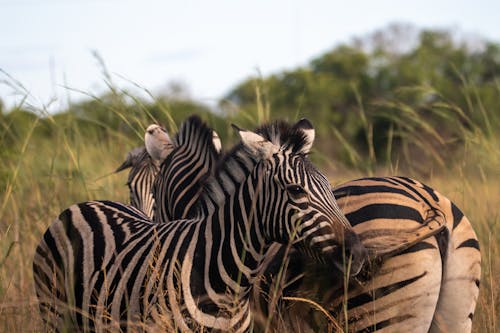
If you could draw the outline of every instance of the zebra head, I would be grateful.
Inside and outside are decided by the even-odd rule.
[[[304,119],[293,125],[283,122],[277,122],[261,127],[254,132],[238,129],[243,144],[258,160],[260,169],[257,189],[253,199],[256,203],[256,211],[260,216],[264,236],[269,241],[275,241],[286,244],[290,242],[296,247],[322,262],[332,263],[343,271],[347,271],[346,267],[347,260],[351,260],[350,273],[355,276],[360,270],[366,257],[366,251],[338,206],[332,193],[330,184],[325,175],[320,172],[307,157],[313,143],[315,134],[313,126],[308,120]]]

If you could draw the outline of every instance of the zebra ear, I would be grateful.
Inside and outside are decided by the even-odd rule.
[[[166,130],[158,125],[152,123],[147,129],[145,135],[145,146],[148,153],[153,159],[162,162],[171,151],[172,151],[173,147],[172,141],[169,136]]]
[[[212,138],[213,144],[218,154],[219,152],[220,154],[222,146],[220,138],[216,131],[212,130]]]
[[[232,126],[237,130],[243,144],[244,145],[254,152],[258,154],[263,158],[269,158],[280,150],[280,147],[267,140],[260,135],[251,131],[245,130],[240,128],[233,124]]]
[[[305,118],[303,118],[297,122],[293,127],[294,129],[301,130],[305,135],[306,141],[305,143],[301,148],[299,153],[308,154],[314,142],[315,136],[315,130],[311,122]]]
[[[137,147],[127,153],[125,161],[115,170],[115,174],[126,169],[129,168],[133,167],[144,153],[147,149],[144,147]]]

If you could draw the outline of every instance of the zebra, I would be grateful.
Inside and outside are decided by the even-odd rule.
[[[357,226],[360,220],[372,222],[379,218],[379,225],[375,227],[373,223],[367,223],[363,224],[366,229],[361,234],[373,236],[361,238],[367,247],[372,248],[377,244],[383,243],[383,247],[388,247],[385,241],[390,240],[401,240],[403,232],[402,229],[397,235],[393,230],[395,230],[393,220],[407,220],[407,225],[412,221],[422,222],[433,218],[437,220],[442,220],[441,216],[435,214],[435,209],[439,205],[435,202],[428,203],[416,210],[410,207],[415,204],[411,201],[405,202],[413,197],[409,189],[402,186],[402,185],[395,189],[382,185],[370,185],[369,181],[389,182],[395,183],[388,178],[371,178],[363,180],[368,184],[359,184],[360,181],[356,181],[356,192],[351,188],[349,193],[362,193],[365,195],[358,198],[359,211],[355,214],[350,213],[349,217]],[[196,199],[196,180],[178,172],[176,180],[168,172],[164,172],[156,181],[163,183],[160,190],[153,191],[157,194],[160,193],[169,200],[160,200],[160,202],[165,203],[164,211],[175,215],[176,209],[183,208],[176,213],[178,218],[186,217],[190,204],[179,204],[185,200],[177,200],[180,193],[191,193],[185,196],[192,204]],[[217,157],[210,148],[201,142],[194,148],[185,148],[185,150],[193,149],[190,153],[184,153],[185,157],[190,156],[205,157],[205,161],[200,159],[186,158],[180,158],[179,162],[183,164],[186,171],[191,173],[191,176],[196,176],[200,179],[211,170]],[[457,318],[457,316],[446,311],[444,315],[439,314],[448,306],[439,305],[439,311],[435,311],[435,317],[444,320],[448,318]],[[460,302],[454,301],[453,304],[463,304],[462,308],[468,307],[473,310],[475,302],[475,297],[466,297]],[[413,321],[418,321],[424,325],[430,321],[427,319],[422,321],[422,318],[427,318],[430,316],[421,311],[417,315],[413,315]],[[381,225],[392,230],[384,232],[386,238],[382,240],[382,235],[378,231]],[[451,270],[456,271],[457,267],[464,267],[454,263],[452,266],[449,259],[447,272]],[[417,259],[413,261],[413,265],[421,270],[425,268]],[[373,308],[378,308],[382,306],[383,302],[378,300],[373,303]],[[339,286],[341,281],[334,282],[330,279],[328,282],[330,286]],[[450,283],[444,282],[442,290],[448,290]],[[430,189],[421,184],[412,190],[418,192],[418,187]],[[427,288],[413,288],[417,293]],[[394,330],[398,331],[402,329],[400,325],[396,325]],[[334,192],[342,200],[345,196],[338,193]],[[267,303],[268,299],[262,297],[260,301]],[[474,286],[469,286],[467,290],[474,291]],[[428,283],[432,283],[432,278],[427,277]],[[463,244],[475,244],[473,240]],[[278,269],[282,266],[274,264],[274,268]],[[459,254],[457,258],[462,260],[463,255]],[[444,299],[450,299],[441,297],[440,304],[442,304]],[[468,239],[476,239],[472,230],[472,237]],[[189,189],[183,192],[183,187],[188,187]],[[431,296],[426,297],[421,299],[429,300]],[[396,248],[401,248],[401,244],[398,243]],[[436,325],[438,319],[435,319],[433,325]],[[446,202],[446,197],[439,202]],[[384,199],[379,197],[385,193]],[[178,158],[174,157],[171,159],[174,161]],[[434,300],[429,304],[432,307]],[[390,218],[385,216],[390,213]],[[410,182],[417,184],[415,180]],[[370,326],[376,326],[373,322]],[[177,145],[182,145],[182,143],[177,143]],[[421,204],[425,200],[420,200]],[[427,207],[427,211],[422,209]],[[166,221],[170,218],[166,216]],[[268,316],[264,316],[265,321]],[[421,217],[417,217],[419,213]],[[406,195],[399,195],[402,193]],[[416,247],[411,250],[414,251]],[[380,324],[378,326],[384,326]]]
[[[179,207],[192,207],[187,202],[194,202],[193,192],[188,189],[197,189],[201,187],[200,179],[206,178],[215,167],[215,163],[221,154],[222,147],[220,138],[216,132],[212,130],[212,140],[205,143],[199,143],[195,146],[189,146],[184,143],[190,143],[186,136],[190,132],[185,128],[171,140],[166,131],[157,125],[149,125],[145,135],[145,146],[135,148],[127,154],[126,160],[122,164],[114,173],[130,168],[127,184],[129,188],[130,198],[130,204],[142,211],[151,219],[158,222],[163,222],[176,219],[181,219],[187,216],[187,208],[178,213]],[[182,170],[179,174],[192,172],[191,177],[175,177],[171,179],[162,176],[158,182],[159,189],[153,195],[153,187],[162,162],[171,154],[173,147],[183,146],[184,148],[176,151],[176,155],[168,160],[166,164],[176,163],[176,169],[181,170],[184,164],[186,172]],[[208,166],[202,170],[197,170],[199,174],[193,174],[191,169],[201,166]],[[155,196],[159,199],[163,206],[155,206]],[[189,159],[184,158],[182,154],[190,154]],[[171,180],[169,184],[164,184],[167,178]],[[175,189],[186,189],[176,193]],[[170,202],[163,199],[170,196]],[[161,144],[167,140],[168,144]],[[154,218],[155,212],[158,217]]]
[[[439,279],[434,276],[420,277],[420,285],[415,286],[415,280],[409,289],[404,283],[412,279],[399,281],[401,287],[405,286],[404,292],[420,293],[420,303],[428,302],[423,306],[398,311],[410,318],[400,321],[392,320],[392,331],[398,331],[410,328],[424,327],[423,332],[432,320],[433,331],[445,331],[444,326],[449,331],[468,332],[476,303],[480,277],[480,254],[477,239],[469,222],[452,202],[429,187],[412,179],[401,177],[372,178],[350,181],[333,191],[341,205],[341,209],[353,224],[355,231],[359,232],[364,245],[371,248],[380,243],[387,247],[386,240],[401,239],[403,231],[413,224],[420,225],[425,221],[434,220],[447,226],[447,231],[436,237],[440,245],[440,254],[444,259],[437,258],[436,253],[425,254],[432,259],[425,261],[421,261],[418,253],[422,250],[429,250],[434,245],[428,245],[432,238],[422,242],[389,260],[385,267],[396,261],[409,261],[414,272],[432,271],[436,261],[438,266],[446,265],[440,283],[438,300],[436,305],[436,289],[430,294],[426,285],[430,285]],[[375,309],[383,308],[390,298],[386,294],[384,299],[378,298],[374,301],[358,305],[356,310],[351,309],[350,318],[359,317],[361,312],[368,307]],[[351,327],[366,326],[365,330],[388,327],[388,322],[377,323],[374,316],[370,319],[351,321]],[[278,259],[269,264],[273,267],[267,273],[273,276],[280,268],[282,262]],[[376,275],[372,282],[388,285],[395,281]],[[339,287],[341,281],[333,282],[331,278],[328,283],[333,290]],[[169,175],[165,173],[159,178],[172,185],[180,183],[174,181],[167,182]],[[450,221],[460,220],[461,229],[455,230]],[[452,293],[458,283],[458,290],[463,290],[459,299]],[[176,206],[175,196],[170,195],[172,212]],[[398,305],[409,301],[413,298],[406,295]],[[191,170],[190,161],[184,160],[186,170]],[[168,192],[170,186],[164,186],[160,193]],[[198,154],[207,149],[199,145]],[[354,283],[351,287],[351,296],[356,288]],[[356,211],[351,208],[355,199]],[[337,295],[335,302],[339,305],[340,299]],[[261,298],[260,302],[268,302],[267,298]],[[414,259],[407,253],[416,253]],[[444,244],[448,244],[449,249],[443,248]],[[188,180],[184,185],[191,186]],[[214,164],[209,165],[202,174]],[[197,196],[188,196],[193,200]],[[279,256],[284,253],[284,246]],[[399,235],[394,231],[399,229]],[[357,293],[361,293],[358,286]]]
[[[158,223],[190,217],[189,212],[195,205],[199,197],[201,191],[202,185],[207,178],[212,175],[221,156],[221,141],[217,133],[212,129],[211,140],[203,137],[197,138],[197,140],[192,139],[193,133],[197,131],[199,119],[194,117],[190,122],[181,127],[179,131],[173,140],[173,144],[176,148],[168,157],[162,165],[159,173],[155,179],[154,183],[150,183],[146,186],[152,187],[152,191],[156,204],[154,212],[153,220]]]
[[[249,330],[253,314],[248,302],[255,278],[273,240],[305,249],[315,258],[343,268],[340,249],[344,248],[350,255],[353,276],[360,270],[366,257],[366,251],[337,206],[327,179],[306,157],[313,143],[314,130],[308,121],[304,120],[293,125],[283,122],[268,124],[256,132],[237,129],[241,142],[225,155],[210,178],[204,183],[190,220],[153,223],[137,208],[110,201],[93,201],[76,204],[63,211],[45,233],[36,250],[33,265],[33,275],[41,312],[49,328],[59,330],[66,328],[85,331],[126,330],[135,328],[168,327],[179,331],[214,330],[241,332]],[[201,121],[191,136],[192,140],[208,140],[213,133]]]
[[[171,139],[165,129],[156,124],[152,124],[147,127],[144,138],[145,146],[135,148],[127,154],[125,161],[114,171],[116,173],[131,167],[128,177],[127,184],[130,194],[130,204],[134,207],[140,210],[151,219],[155,209],[155,201],[152,192],[152,185],[159,171],[161,163],[171,153],[173,146]]]
[[[423,183],[407,177],[372,177],[350,181],[333,189],[334,195],[340,208],[367,249],[371,249],[395,231],[402,232],[434,220],[446,226],[443,231],[387,258],[360,283],[351,280],[346,291],[343,287],[343,281],[338,281],[338,274],[330,272],[333,268],[309,267],[301,254],[294,252],[290,253],[289,273],[280,287],[286,296],[313,297],[338,320],[347,332],[470,332],[479,290],[481,271],[481,258],[478,240],[470,222],[457,206],[447,198]],[[299,304],[294,304],[289,311],[281,311],[286,314],[281,324],[292,330],[304,331],[315,325],[316,316]],[[284,261],[285,251],[283,245],[275,249],[276,255],[266,268],[266,277],[276,276],[280,265]],[[266,317],[275,310],[263,308],[268,304],[259,304],[259,309],[264,311]],[[271,286],[261,285],[268,294]],[[311,293],[318,289],[322,291],[321,295]],[[269,298],[261,298],[260,303],[268,302]]]

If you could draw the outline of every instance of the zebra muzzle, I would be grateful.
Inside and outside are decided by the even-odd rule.
[[[368,258],[368,252],[355,232],[349,232],[344,235],[343,243],[337,246],[330,254],[330,260],[338,270],[352,277],[356,276],[362,269]]]

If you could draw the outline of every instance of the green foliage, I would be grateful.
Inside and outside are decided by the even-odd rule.
[[[500,45],[482,41],[480,48],[469,48],[465,43],[457,44],[450,32],[425,30],[418,34],[414,47],[403,52],[396,49],[389,43],[379,41],[389,40],[391,36],[385,36],[383,32],[378,34],[371,50],[356,43],[341,45],[311,61],[307,66],[275,74],[259,80],[249,79],[241,83],[228,94],[223,105],[229,105],[243,113],[251,113],[259,107],[255,97],[255,86],[267,93],[266,100],[272,111],[272,117],[296,118],[298,114],[309,118],[316,124],[319,140],[317,147],[323,152],[350,165],[361,163],[367,172],[379,165],[389,166],[395,163],[412,167],[415,161],[412,156],[426,156],[427,162],[420,161],[422,170],[432,166],[444,166],[448,161],[452,161],[458,150],[464,148],[466,135],[478,131],[490,137],[500,129],[500,115],[497,111],[500,93]],[[331,143],[331,135],[346,143],[342,146]],[[390,34],[392,27],[385,34]]]

